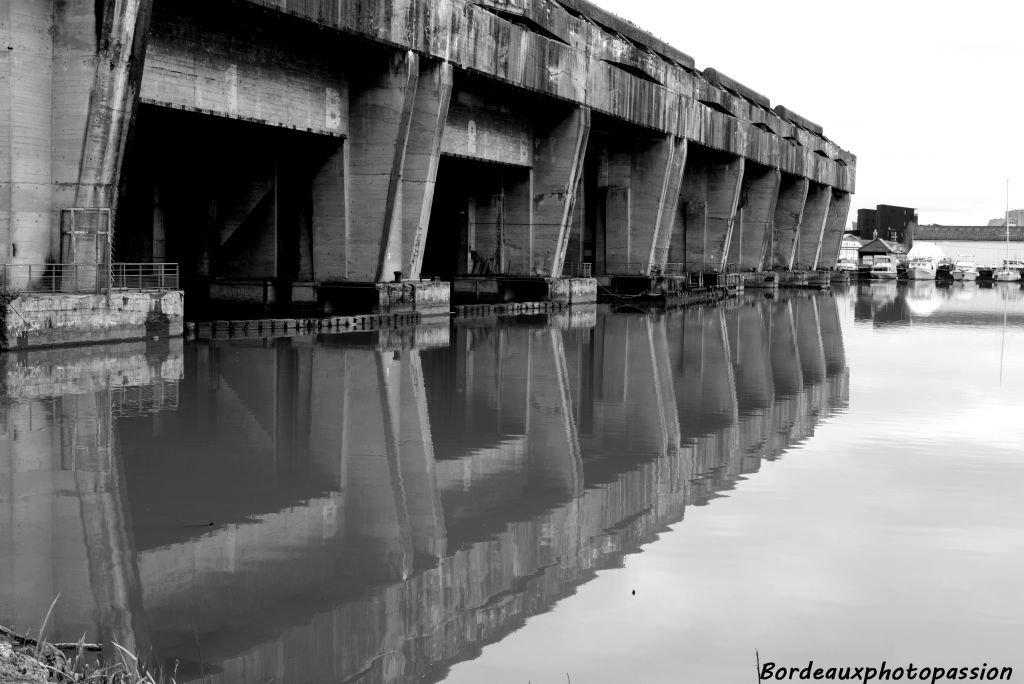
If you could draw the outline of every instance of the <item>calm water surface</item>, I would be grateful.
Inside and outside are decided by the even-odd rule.
[[[755,658],[790,665],[1000,665],[1024,674],[1024,297],[1021,286],[890,284],[861,284],[829,294],[785,293],[662,314],[589,309],[563,315],[456,321],[453,326],[286,338],[114,345],[0,356],[0,623],[34,631],[55,596],[61,595],[51,621],[54,638],[118,641],[177,671],[177,682],[567,682],[755,682]]]

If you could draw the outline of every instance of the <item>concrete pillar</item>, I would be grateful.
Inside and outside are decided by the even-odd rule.
[[[846,224],[852,198],[851,193],[846,192],[832,188],[830,201],[818,264],[820,268],[831,269],[836,265],[842,241],[843,234]]]
[[[762,269],[770,243],[781,179],[781,172],[777,169],[750,164],[745,167],[736,224],[730,246],[728,262],[737,264],[740,271],[756,271]]]
[[[784,174],[781,179],[775,210],[770,254],[771,258],[771,267],[775,269],[793,269],[799,233],[809,186],[808,179]]]
[[[453,85],[453,68],[449,62],[424,62],[420,68],[402,180],[403,217],[402,222],[402,270],[405,278],[419,279],[429,224],[442,140]]]
[[[670,244],[673,238],[674,225],[682,219],[679,212],[680,205],[679,201],[688,155],[688,141],[684,138],[677,138],[672,141],[673,149],[671,164],[665,180],[653,251],[650,261],[656,266],[663,268],[669,260]]]
[[[671,241],[669,262],[683,262],[687,271],[724,271],[727,263],[745,163],[744,157],[723,160],[708,160],[703,163],[687,164],[684,172],[680,200],[685,205],[682,235],[676,234]]]
[[[656,139],[630,139],[625,148],[609,151],[605,215],[606,224],[605,239],[606,273],[633,274],[648,273],[656,254],[661,232],[665,233],[660,265],[664,263],[673,215],[678,198],[686,152],[686,140],[676,141],[672,135]]]
[[[153,0],[97,0],[97,4],[102,4],[102,24],[96,34],[101,37],[96,54],[94,78],[88,104],[84,143],[75,200],[77,207],[115,207],[121,165],[130,127],[137,105],[145,57]],[[81,38],[82,24],[77,22],[72,26],[61,27],[74,33],[76,39]]]
[[[348,236],[344,242],[342,264],[336,263],[339,244],[332,245],[335,257],[325,264],[322,273],[357,282],[381,282],[393,279],[393,272],[402,270],[403,236],[402,177],[419,76],[418,56],[410,51],[391,55],[383,65],[370,63],[366,67],[367,79],[359,83],[353,83],[350,89],[350,134],[347,164],[348,216]]]
[[[798,239],[793,269],[800,270],[814,270],[818,268],[818,263],[831,196],[831,189],[827,186],[811,183],[809,187],[802,218],[799,229]]]
[[[567,248],[577,188],[583,173],[583,164],[591,123],[591,113],[588,107],[575,107],[567,113],[536,124],[534,164],[528,179],[506,190],[506,228],[503,245],[510,250],[508,273],[516,275],[560,276]],[[517,196],[530,198],[524,214]]]
[[[330,151],[320,167],[314,172],[312,182],[312,218],[313,250],[312,257],[313,279],[322,282],[329,282],[347,279],[346,251],[350,229],[348,206],[349,189],[347,172],[348,144],[343,141]]]

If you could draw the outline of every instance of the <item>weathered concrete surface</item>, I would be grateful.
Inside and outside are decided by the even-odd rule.
[[[821,129],[783,107],[774,111],[723,86],[692,70],[692,58],[662,56],[681,53],[641,30],[587,3],[577,3],[579,17],[552,0],[512,0],[508,2],[453,0],[441,4],[427,0],[386,0],[370,5],[309,6],[301,0],[251,0],[272,10],[293,12],[312,21],[453,62],[456,66],[523,88],[575,102],[641,126],[682,137],[830,185],[852,191],[856,158],[823,137]],[[585,17],[603,15],[619,33],[604,28],[601,21]],[[529,22],[507,20],[512,16],[529,18]],[[633,69],[644,73],[645,79],[634,74]],[[530,21],[541,30],[531,30]],[[753,126],[762,123],[768,131]]]
[[[560,278],[536,277],[532,278],[516,277],[475,277],[456,279],[452,284],[452,295],[455,300],[461,302],[557,301],[559,302],[589,304],[597,301],[597,280],[593,278],[564,277]]]
[[[736,221],[729,252],[728,263],[736,264],[740,271],[755,271],[763,268],[770,245],[781,178],[779,170],[748,163],[745,168]]]
[[[744,158],[723,159],[716,157],[706,157],[698,163],[690,150],[678,202],[685,204],[682,227],[677,220],[669,250],[669,262],[684,262],[686,271],[724,271],[728,259],[744,171]]]
[[[793,269],[812,270],[817,269],[831,198],[831,191],[829,187],[812,183],[809,188],[799,228],[795,259],[793,265]]]
[[[340,283],[318,287],[317,297],[322,307],[328,305],[333,314],[369,313],[378,314],[411,312],[415,311],[425,316],[438,315],[447,315],[450,309],[451,285],[443,281],[424,281]]]
[[[794,266],[800,226],[802,222],[809,186],[808,179],[783,174],[780,185],[775,213],[771,255],[773,269],[792,269]]]
[[[852,198],[852,194],[832,189],[828,212],[825,225],[820,253],[817,264],[818,268],[830,269],[834,267],[839,257],[843,234],[846,226]]]
[[[183,295],[182,291],[156,292],[123,291],[105,295],[59,294],[22,294],[4,305],[0,342],[0,349],[9,349],[72,344],[97,341],[147,339],[157,336],[180,336],[183,331]]]
[[[637,265],[647,265],[648,273],[651,265],[663,265],[667,254],[667,247],[679,195],[686,155],[686,140],[678,141],[672,136],[656,138],[610,135],[606,144],[607,171],[597,186],[603,191],[605,226],[603,237],[605,266],[603,274],[637,274]]]

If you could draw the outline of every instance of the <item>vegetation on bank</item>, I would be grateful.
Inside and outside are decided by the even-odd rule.
[[[51,643],[21,635],[8,628],[0,626],[0,684],[157,684],[168,680],[157,680],[139,665],[136,657],[115,644],[118,653],[117,663],[97,664],[96,652],[102,650],[99,646],[81,641],[74,643]]]

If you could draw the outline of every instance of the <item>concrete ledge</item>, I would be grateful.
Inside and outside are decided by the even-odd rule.
[[[465,305],[474,303],[543,302],[563,302],[568,304],[593,303],[597,302],[597,280],[593,278],[578,278],[570,277],[560,278],[520,276],[488,276],[486,277],[466,277],[456,278],[452,283],[452,299],[454,304]]]
[[[337,314],[391,314],[415,312],[423,316],[449,315],[452,295],[452,285],[443,281],[400,281],[381,283],[339,283],[321,284],[317,289],[317,300],[322,310]]]
[[[20,349],[124,340],[136,340],[180,336],[183,332],[183,293],[179,291],[116,291],[110,295],[90,294],[34,293],[22,294],[0,305],[0,350]]]
[[[743,274],[743,285],[744,289],[748,288],[763,289],[777,289],[779,284],[776,272],[772,271],[757,271]]]

